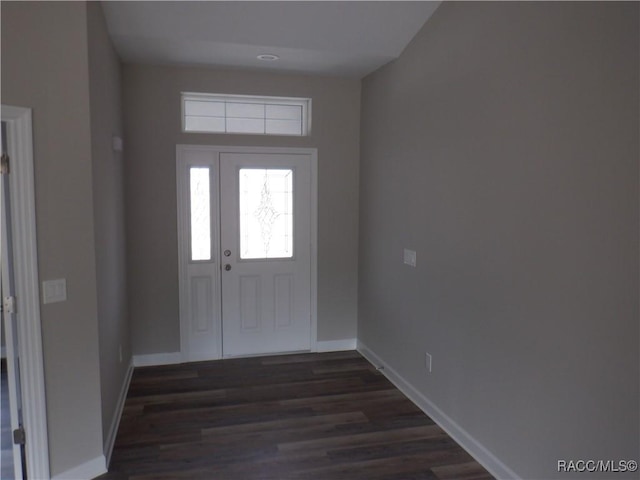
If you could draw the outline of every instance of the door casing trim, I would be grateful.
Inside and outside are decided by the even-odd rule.
[[[184,307],[187,301],[185,264],[189,241],[185,215],[180,209],[181,202],[188,190],[183,173],[186,161],[183,154],[189,150],[193,150],[210,153],[215,157],[216,179],[219,179],[220,163],[220,156],[225,153],[270,154],[293,154],[310,155],[311,164],[310,207],[311,220],[310,231],[311,279],[310,286],[311,290],[310,307],[310,351],[315,353],[318,349],[317,342],[317,235],[318,213],[318,148],[224,146],[177,144],[176,149],[176,178],[178,202],[177,221],[180,302],[179,317],[181,338],[180,343],[182,361],[211,360],[223,358],[222,333],[222,319],[220,310],[220,328],[217,341],[219,355],[211,358],[194,358],[188,350],[187,336],[188,320]],[[220,244],[220,224],[215,228],[216,244]],[[214,257],[218,263],[219,252],[214,252]]]
[[[18,323],[18,347],[20,351],[21,364],[20,371],[21,377],[23,420],[27,442],[25,450],[27,474],[31,478],[50,479],[44,367],[41,326],[37,247],[32,124],[32,112],[29,108],[1,105],[1,120],[7,123],[8,150],[11,161],[10,185],[12,228],[15,265],[14,271],[16,294],[19,299],[18,312],[20,319]]]

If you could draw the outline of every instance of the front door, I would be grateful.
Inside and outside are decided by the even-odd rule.
[[[311,304],[312,300],[312,152],[265,149],[233,149],[180,146],[178,150],[178,204],[181,274],[181,346],[184,360],[200,360],[227,357],[310,350],[312,346]]]
[[[310,157],[302,155],[223,153],[220,158],[221,202],[222,297],[223,347],[225,356],[310,350]]]

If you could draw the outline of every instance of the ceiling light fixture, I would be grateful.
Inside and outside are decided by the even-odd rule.
[[[280,58],[278,55],[270,54],[262,54],[257,56],[257,59],[264,61],[275,61],[279,59]]]

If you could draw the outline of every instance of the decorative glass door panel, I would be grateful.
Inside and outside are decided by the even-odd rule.
[[[239,203],[240,225],[240,259],[292,258],[293,254],[293,179],[294,173],[292,169],[250,169],[244,168],[239,170]]]

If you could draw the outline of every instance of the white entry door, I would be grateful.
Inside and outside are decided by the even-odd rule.
[[[309,155],[222,153],[220,160],[221,197],[222,303],[223,333],[223,349],[226,356],[305,350],[310,349],[310,167]]]
[[[178,215],[180,259],[181,346],[184,360],[200,360],[227,357],[310,350],[314,347],[315,332],[312,326],[312,267],[314,221],[312,175],[315,151],[288,149],[249,149],[194,146],[178,146]]]

